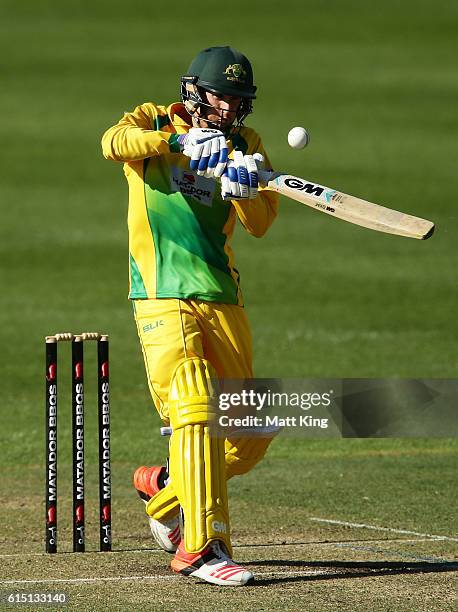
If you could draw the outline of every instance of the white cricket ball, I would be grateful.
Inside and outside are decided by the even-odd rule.
[[[292,148],[297,149],[302,149],[308,145],[310,141],[310,137],[308,132],[302,127],[294,127],[289,131],[288,136],[288,143]]]

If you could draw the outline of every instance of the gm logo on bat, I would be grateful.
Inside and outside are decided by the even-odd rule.
[[[284,184],[289,188],[305,192],[316,198],[322,198],[328,203],[332,201],[334,195],[337,193],[336,190],[328,189],[317,184],[306,182],[300,179],[293,177],[289,177],[284,180]],[[333,207],[317,203],[316,206],[329,212],[336,212]]]

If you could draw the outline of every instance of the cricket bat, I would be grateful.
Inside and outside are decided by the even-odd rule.
[[[434,232],[435,226],[433,222],[407,214],[349,195],[328,187],[300,178],[282,173],[266,171],[259,169],[259,180],[261,185],[317,210],[343,220],[372,230],[422,240],[430,238]]]

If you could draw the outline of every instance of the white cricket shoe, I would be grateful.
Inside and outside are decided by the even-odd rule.
[[[178,517],[171,519],[168,521],[159,521],[150,517],[148,517],[151,532],[156,543],[166,552],[173,553],[176,551],[181,540],[181,532]]]
[[[228,555],[225,550],[223,543],[218,541],[212,541],[205,550],[199,553],[187,553],[184,547],[184,542],[182,539],[174,558],[171,563],[172,570],[178,573],[195,578],[201,579],[209,583],[224,586],[242,586],[254,582],[254,577],[252,573],[241,566],[237,565]]]
[[[154,539],[160,548],[167,552],[172,553],[176,551],[181,540],[181,534],[179,522],[179,514],[177,516],[166,521],[159,521],[148,516],[150,528]],[[151,498],[162,488],[160,484],[163,480],[164,474],[166,468],[162,466],[154,466],[150,467],[142,466],[135,471],[133,479],[134,485],[139,495],[146,505]]]

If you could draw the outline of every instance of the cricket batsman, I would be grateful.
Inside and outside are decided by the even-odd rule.
[[[130,292],[150,390],[156,408],[164,424],[172,428],[169,449],[169,466],[138,467],[134,475],[134,485],[144,502],[153,535],[159,546],[174,555],[171,566],[174,571],[220,585],[240,586],[254,580],[251,572],[233,562],[226,479],[250,471],[264,455],[272,437],[225,437],[212,434],[218,415],[215,399],[215,380],[252,378],[252,342],[249,324],[244,309],[239,277],[230,243],[237,219],[250,234],[261,238],[276,217],[278,203],[276,194],[258,185],[258,169],[262,163],[271,167],[258,133],[243,124],[251,109],[256,90],[250,61],[236,49],[226,46],[207,48],[198,54],[181,80],[181,101],[165,106],[149,102],[139,106],[106,131],[102,140],[104,158],[122,162],[129,187],[129,224]]]

